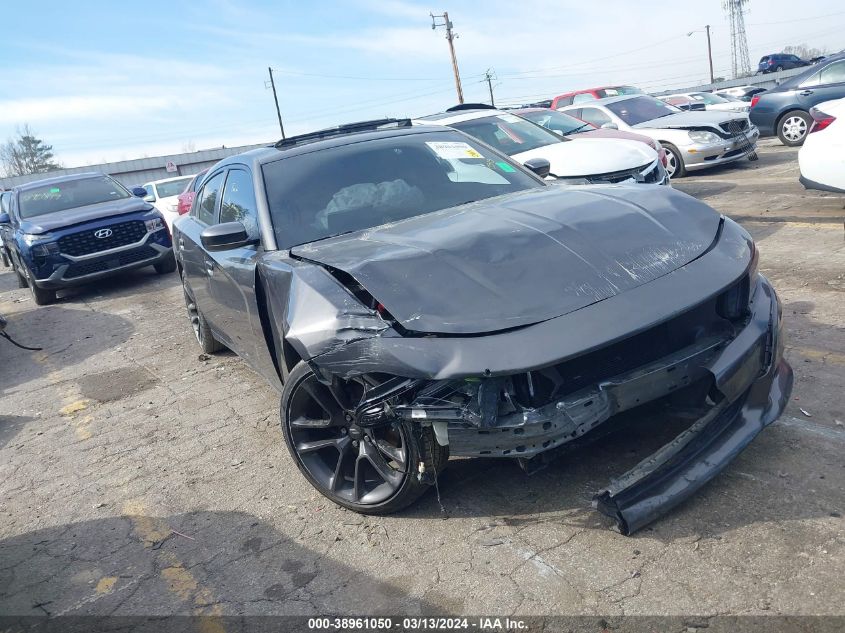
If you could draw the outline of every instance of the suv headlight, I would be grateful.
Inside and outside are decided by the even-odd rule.
[[[145,220],[145,225],[148,232],[153,232],[165,228],[164,221],[160,218],[154,218]]]
[[[58,244],[54,241],[50,241],[51,237],[47,236],[30,234],[24,234],[22,237],[23,242],[30,247],[33,255],[43,257],[59,253],[59,249]]]
[[[695,142],[712,144],[720,142],[720,137],[715,133],[707,131],[695,130],[688,131],[688,134],[690,139]]]

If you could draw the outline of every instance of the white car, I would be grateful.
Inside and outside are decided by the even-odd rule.
[[[707,111],[716,111],[739,112],[747,113],[750,109],[750,103],[744,102],[737,98],[726,95],[717,95],[712,93],[702,92],[690,92],[661,96],[660,99],[669,104],[685,110],[690,108],[683,106],[686,104],[690,105],[699,104],[699,107]]]
[[[845,193],[845,98],[821,103],[810,109],[809,113],[813,119],[810,130],[798,155],[800,174],[800,182],[808,189]]]
[[[173,221],[178,217],[178,195],[184,192],[192,180],[194,176],[179,176],[155,181],[144,184],[143,188],[147,191],[147,195],[144,200],[153,204],[163,215],[169,230],[172,232]]]
[[[686,172],[732,162],[747,157],[751,160],[756,159],[756,142],[759,137],[759,130],[751,124],[747,114],[727,112],[682,111],[654,97],[643,95],[629,95],[602,99],[568,106],[558,109],[598,127],[612,128],[649,136],[660,143],[667,152],[667,170],[672,178],[684,176]]]
[[[444,125],[460,130],[523,163],[533,158],[542,158],[550,162],[550,178],[573,184],[618,183],[668,184],[669,179],[656,151],[644,143],[631,140],[604,138],[572,139],[560,136],[543,127],[516,115],[487,107],[469,108],[464,107],[443,113],[419,118],[415,123]]]

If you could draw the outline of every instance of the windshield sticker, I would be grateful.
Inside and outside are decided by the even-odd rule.
[[[520,118],[514,115],[510,114],[497,115],[499,119],[509,123],[520,123]]]
[[[58,187],[54,187],[50,189],[50,193],[56,193],[56,194],[60,193],[60,189]]]
[[[511,173],[516,171],[512,166],[505,162],[496,162],[496,164],[502,171],[507,173]]]
[[[426,142],[426,144],[438,157],[446,159],[484,158],[481,154],[472,148],[468,143],[462,142]]]

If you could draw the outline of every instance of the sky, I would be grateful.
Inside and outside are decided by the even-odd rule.
[[[18,2],[0,2],[0,141],[10,138],[25,123],[54,148],[57,159],[67,167],[208,148],[278,140],[280,133],[267,70],[273,67],[285,130],[288,136],[345,122],[390,116],[416,116],[441,111],[457,102],[448,47],[443,29],[432,31],[430,14],[447,11],[458,35],[455,44],[466,102],[490,100],[484,73],[491,69],[496,104],[516,104],[548,98],[569,90],[616,83],[632,84],[651,91],[707,83],[708,71],[704,25],[711,25],[715,75],[730,77],[730,31],[719,0],[673,2],[646,0],[603,0],[593,3],[540,0],[438,0],[439,4],[409,0],[326,0],[310,2],[278,0],[104,1],[95,0]],[[750,0],[745,18],[752,65],[763,55],[799,43],[833,52],[845,49],[845,7],[840,0],[805,0],[797,13],[794,0]]]

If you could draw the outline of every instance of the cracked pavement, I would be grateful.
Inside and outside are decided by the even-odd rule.
[[[761,434],[730,468],[695,497],[634,537],[623,537],[590,508],[591,494],[680,431],[674,422],[652,417],[565,458],[530,478],[509,461],[454,459],[439,481],[443,512],[433,491],[406,512],[390,517],[364,517],[331,505],[305,482],[284,449],[278,424],[278,395],[234,355],[223,353],[202,361],[186,317],[178,278],[143,270],[69,293],[54,306],[37,308],[6,269],[0,269],[0,312],[9,318],[8,332],[24,344],[44,346],[43,352],[26,352],[0,340],[0,611],[5,615],[327,614],[672,615],[773,614],[843,614],[845,539],[842,516],[845,511],[845,403],[845,250],[842,197],[804,191],[797,181],[796,150],[766,142],[759,161],[700,173],[673,184],[740,220],[759,242],[762,272],[771,278],[783,299],[788,356],[796,372],[795,396],[783,418]]]

